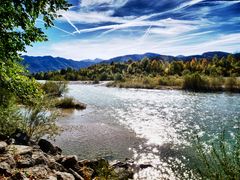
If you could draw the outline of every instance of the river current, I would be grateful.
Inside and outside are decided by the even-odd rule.
[[[111,160],[123,160],[126,158],[132,159],[139,164],[143,163],[153,165],[153,168],[149,168],[141,171],[135,175],[135,179],[177,179],[169,166],[168,160],[173,157],[175,161],[184,166],[180,159],[184,153],[178,148],[190,143],[190,139],[196,134],[203,136],[210,141],[213,139],[225,128],[233,129],[240,117],[240,94],[216,93],[196,93],[183,91],[169,90],[117,89],[98,85],[85,85],[78,83],[70,83],[68,95],[88,105],[87,109],[82,111],[70,110],[63,111],[63,116],[58,123],[65,130],[56,139],[56,144],[62,148],[65,154],[77,154],[80,159],[92,159],[102,157]]]

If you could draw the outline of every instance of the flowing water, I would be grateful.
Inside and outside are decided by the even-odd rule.
[[[211,138],[216,137],[217,133],[221,132],[223,127],[234,128],[235,123],[239,121],[240,113],[240,94],[216,93],[196,93],[172,90],[157,90],[127,89],[109,88],[98,85],[85,85],[72,82],[69,86],[69,91],[67,95],[87,104],[87,110],[79,111],[72,110],[68,111],[64,111],[64,116],[60,119],[59,123],[64,129],[63,133],[57,137],[56,142],[64,151],[67,154],[77,154],[80,159],[93,159],[99,157],[103,157],[110,160],[123,160],[128,157],[138,163],[152,164],[154,167],[142,171],[135,175],[135,179],[176,179],[166,160],[173,156],[175,157],[175,161],[182,155],[178,149],[184,144],[188,144],[194,132],[200,135],[207,135]]]

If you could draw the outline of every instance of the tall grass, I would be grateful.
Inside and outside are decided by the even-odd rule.
[[[42,88],[47,95],[53,97],[60,97],[65,93],[68,91],[68,87],[67,89],[68,83],[65,81],[49,81],[45,82],[42,86]]]
[[[202,140],[198,137],[194,145],[196,151],[198,156],[198,167],[195,169],[199,176],[203,179],[209,179],[216,180],[214,179],[227,180],[239,180],[240,178],[240,130],[239,127],[235,133],[234,132],[234,137],[230,138],[230,136],[227,140],[225,131],[221,133],[221,134],[215,142],[211,144],[209,148],[207,150],[203,144]]]

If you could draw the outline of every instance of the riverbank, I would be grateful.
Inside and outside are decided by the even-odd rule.
[[[12,179],[10,180],[19,179],[30,180],[34,179],[69,180],[108,179],[133,179],[134,172],[140,169],[144,169],[152,166],[151,165],[143,164],[139,165],[135,165],[133,161],[127,160],[123,162],[116,161],[111,163],[104,159],[92,160],[79,160],[77,156],[73,155],[66,156],[62,154],[62,150],[45,139],[41,139],[38,143],[30,142],[25,141],[25,134],[21,133],[15,136],[16,139],[9,138],[1,139],[0,144],[0,179]]]
[[[232,77],[214,77],[206,76],[194,75],[191,75],[187,76],[175,76],[143,77],[134,77],[123,79],[122,81],[118,81],[108,82],[107,87],[127,88],[146,89],[172,90],[184,90],[208,92],[233,92],[240,93],[240,78]]]

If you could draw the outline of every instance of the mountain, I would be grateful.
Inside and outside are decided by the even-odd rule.
[[[136,54],[121,56],[115,57],[105,61],[100,62],[103,63],[107,63],[116,62],[114,63],[121,62],[125,62],[131,59],[133,61],[139,61],[144,58],[147,57],[145,58],[160,60],[170,61],[174,60],[174,56],[160,55],[161,54],[151,53],[146,53],[144,54]]]
[[[100,62],[103,63],[107,63],[116,62],[114,63],[121,62],[125,62],[129,60],[138,61],[146,57],[150,59],[160,60],[169,61],[178,60],[182,60],[186,61],[191,60],[194,58],[201,58],[212,59],[216,54],[219,58],[226,57],[230,54],[230,53],[218,51],[214,51],[212,52],[208,52],[204,53],[201,55],[197,55],[185,56],[181,55],[177,56],[173,57],[175,56],[163,55],[154,53],[136,54],[121,56],[115,57],[105,61]]]
[[[42,72],[52,71],[64,69],[71,68],[75,69],[86,68],[95,64],[102,63],[106,63],[106,64],[114,62],[115,63],[121,62],[125,62],[131,59],[133,61],[139,61],[144,58],[146,57],[150,59],[162,60],[167,61],[179,60],[188,61],[193,59],[194,58],[201,58],[212,59],[216,54],[219,58],[226,57],[230,54],[230,53],[218,51],[215,51],[211,52],[206,52],[201,55],[197,55],[185,56],[181,55],[177,56],[162,55],[154,53],[137,54],[133,54],[129,55],[115,57],[107,60],[98,59],[92,60],[88,60],[76,61],[74,60],[57,57],[47,56],[41,56],[36,57],[30,56],[23,56],[24,59],[23,64],[27,66],[27,68],[31,73]],[[239,54],[235,54],[235,56],[240,56]]]
[[[41,72],[45,72],[58,70],[70,68],[76,69],[85,68],[100,62],[103,60],[98,59],[94,60],[90,60],[74,61],[74,60],[57,57],[47,56],[36,56],[38,57],[30,56],[22,56],[24,60],[23,63],[31,73]]]

